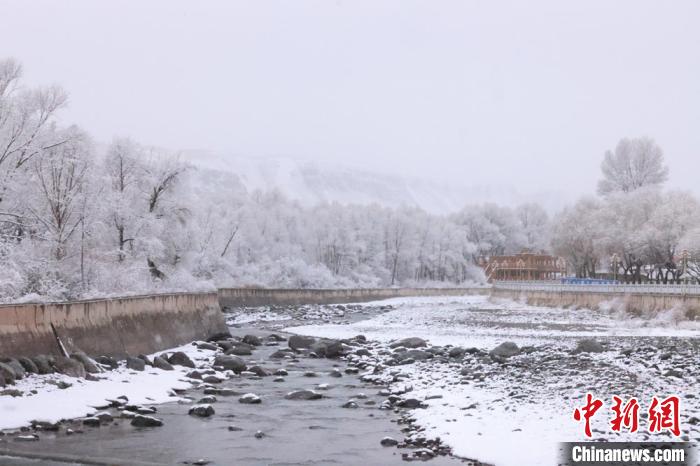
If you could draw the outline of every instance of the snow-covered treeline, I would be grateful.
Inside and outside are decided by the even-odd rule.
[[[53,300],[156,291],[210,289],[228,286],[324,287],[451,284],[482,280],[483,275],[475,263],[478,256],[516,252],[525,247],[537,249],[547,247],[548,216],[540,206],[529,204],[513,209],[490,205],[470,206],[454,216],[436,216],[414,208],[393,209],[375,205],[324,204],[309,208],[292,201],[276,192],[247,192],[233,175],[184,163],[172,154],[118,138],[105,148],[95,144],[83,129],[61,124],[59,112],[67,103],[66,93],[56,87],[29,89],[22,85],[20,63],[10,59],[0,62],[0,300]]]
[[[602,176],[598,188],[599,197],[586,197],[560,212],[553,221],[552,244],[554,251],[566,258],[571,272],[580,277],[594,277],[601,272],[606,272],[628,282],[652,281],[662,283],[673,283],[686,279],[700,281],[700,203],[690,192],[662,189],[668,175],[661,148],[650,138],[621,139],[615,151],[606,152],[602,165]]]

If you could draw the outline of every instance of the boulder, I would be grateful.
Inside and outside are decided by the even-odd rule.
[[[504,342],[493,349],[490,353],[491,357],[504,358],[508,358],[512,356],[518,355],[520,353],[520,349],[515,343],[511,342]]]
[[[66,375],[73,377],[84,378],[86,374],[85,367],[78,361],[74,359],[65,357],[57,357],[54,362],[54,366],[57,372]]]
[[[199,349],[217,351],[219,348],[216,344],[209,342],[198,342],[194,345]]]
[[[3,380],[3,384],[14,384],[16,377],[15,373],[12,367],[4,363],[0,363],[0,376]]]
[[[448,355],[451,358],[458,358],[463,357],[466,352],[465,348],[459,347],[454,347],[449,350]]]
[[[252,354],[252,350],[246,345],[237,345],[225,351],[225,354],[228,355],[244,356]]]
[[[76,360],[82,364],[86,372],[92,374],[99,373],[103,372],[103,371],[92,358],[88,357],[85,353],[80,352],[76,353],[70,355],[71,358]]]
[[[239,402],[245,404],[260,404],[261,402],[261,398],[256,395],[252,393],[246,393],[239,398]]]
[[[131,425],[135,427],[159,427],[163,425],[163,421],[154,417],[149,416],[145,415],[135,415],[131,421]]]
[[[215,410],[212,406],[208,404],[203,404],[205,405],[201,405],[193,407],[189,410],[188,414],[193,416],[200,417],[209,417],[215,414]]]
[[[390,347],[393,348],[401,347],[402,346],[406,348],[415,348],[428,346],[427,345],[426,341],[420,338],[416,337],[410,337],[408,338],[402,339],[394,342],[390,344]]]
[[[166,359],[161,356],[156,356],[153,360],[153,366],[156,368],[163,370],[170,371],[174,370],[174,368]]]
[[[225,379],[222,378],[215,375],[208,375],[203,377],[203,382],[210,384],[217,384],[222,383]]]
[[[102,423],[106,423],[114,421],[113,420],[113,416],[108,412],[101,412],[96,414],[92,417],[95,417],[99,419]]]
[[[247,371],[251,372],[258,376],[262,377],[271,376],[270,372],[263,368],[259,366],[256,365],[251,367],[247,368]]]
[[[323,395],[313,390],[296,390],[298,391],[293,391],[286,394],[285,398],[289,400],[311,400],[322,399]]]
[[[282,359],[287,358],[292,356],[292,353],[288,351],[282,350],[278,350],[274,352],[268,357],[271,359]]]
[[[337,358],[343,356],[345,352],[343,345],[340,341],[330,341],[326,347],[325,356],[328,358]]]
[[[30,422],[32,428],[38,431],[49,431],[54,432],[59,431],[60,427],[60,422],[53,422],[34,420]]]
[[[36,364],[30,359],[26,357],[19,357],[21,358],[17,358],[17,360],[22,366],[27,373],[34,374],[38,374],[39,370]]]
[[[605,348],[598,342],[594,340],[590,339],[583,339],[578,341],[576,349],[573,351],[576,353],[583,353],[581,352],[590,353],[600,353],[605,351]]]
[[[254,346],[261,346],[262,342],[260,338],[254,335],[245,335],[242,340],[243,343]]]
[[[306,336],[298,335],[291,335],[288,340],[288,346],[294,350],[309,349],[313,345],[316,340],[315,338]]]
[[[246,370],[247,367],[244,360],[237,356],[229,355],[218,355],[215,357],[214,364],[216,366],[220,366],[227,370],[231,370],[236,373],[239,373]]]
[[[219,340],[221,341],[216,341],[216,345],[224,351],[228,350],[234,347],[234,343],[230,341],[226,340]]]
[[[96,417],[88,417],[83,419],[82,424],[87,426],[94,427],[100,427],[101,423],[100,419]]]
[[[355,409],[359,408],[359,406],[356,402],[351,400],[341,405],[342,408]]]
[[[31,358],[32,362],[36,365],[39,374],[50,374],[54,372],[53,364],[54,358],[49,356],[43,355],[39,355]]]
[[[380,440],[380,445],[387,447],[390,446],[394,446],[398,445],[398,441],[390,437],[385,437]]]
[[[405,408],[411,409],[421,407],[424,405],[421,401],[414,398],[408,398],[406,399],[401,400],[396,404],[399,406]]]
[[[196,367],[193,361],[183,352],[174,352],[168,357],[168,362],[173,365],[178,365],[191,368],[195,368]]]
[[[144,371],[146,366],[145,361],[139,358],[131,357],[127,357],[126,360],[126,367],[133,370],[140,371]]]
[[[330,340],[322,339],[324,340],[319,340],[313,343],[309,349],[319,356],[333,359],[334,358],[338,358],[345,354],[345,349],[340,341],[334,340]]]
[[[112,370],[117,369],[119,366],[118,362],[115,358],[108,356],[99,356],[94,359],[97,363],[107,367]]]
[[[136,357],[143,360],[147,366],[153,366],[153,362],[151,360],[148,356],[143,354],[140,354]]]
[[[25,377],[26,372],[24,368],[16,359],[12,358],[4,358],[0,359],[0,363],[1,362],[12,368],[15,374],[15,379],[19,380]]]

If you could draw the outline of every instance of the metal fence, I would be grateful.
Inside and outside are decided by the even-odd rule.
[[[689,295],[700,295],[700,285],[694,284],[564,284],[557,282],[519,281],[498,281],[493,283],[493,288],[497,289],[517,291],[538,291],[561,292],[582,292],[593,293],[644,294]]]

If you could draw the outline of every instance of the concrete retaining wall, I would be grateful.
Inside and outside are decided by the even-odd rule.
[[[60,354],[51,324],[55,327],[57,333],[69,352],[81,350],[90,355],[126,356],[151,353],[199,339],[204,339],[214,333],[227,330],[216,293],[175,294],[82,301],[68,303],[0,305],[0,356],[33,356],[39,354]]]
[[[431,288],[395,288],[373,289],[273,289],[251,288],[241,288],[237,289],[219,289],[219,300],[222,307],[249,307],[269,305],[331,304],[338,303],[364,302],[399,297],[422,296],[455,296],[481,294],[488,295],[490,290],[486,288],[445,288],[441,289]]]
[[[700,296],[656,293],[630,293],[598,292],[594,293],[579,291],[511,290],[494,288],[491,292],[491,297],[524,301],[528,304],[534,305],[556,307],[568,307],[598,309],[602,303],[614,303],[631,313],[640,313],[655,312],[677,308],[685,310],[689,318],[700,318]]]

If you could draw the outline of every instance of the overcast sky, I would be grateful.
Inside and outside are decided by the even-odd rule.
[[[601,156],[623,136],[651,135],[664,148],[671,170],[671,185],[696,190],[700,163],[700,1],[511,1],[247,1],[0,1],[0,57],[13,56],[23,61],[27,82],[35,84],[61,83],[72,95],[64,118],[88,129],[96,139],[107,142],[115,135],[126,135],[148,144],[175,148],[194,148],[247,156],[285,156],[363,165],[371,169],[446,179],[465,184],[513,184],[518,190],[567,189],[575,193],[594,192]]]

